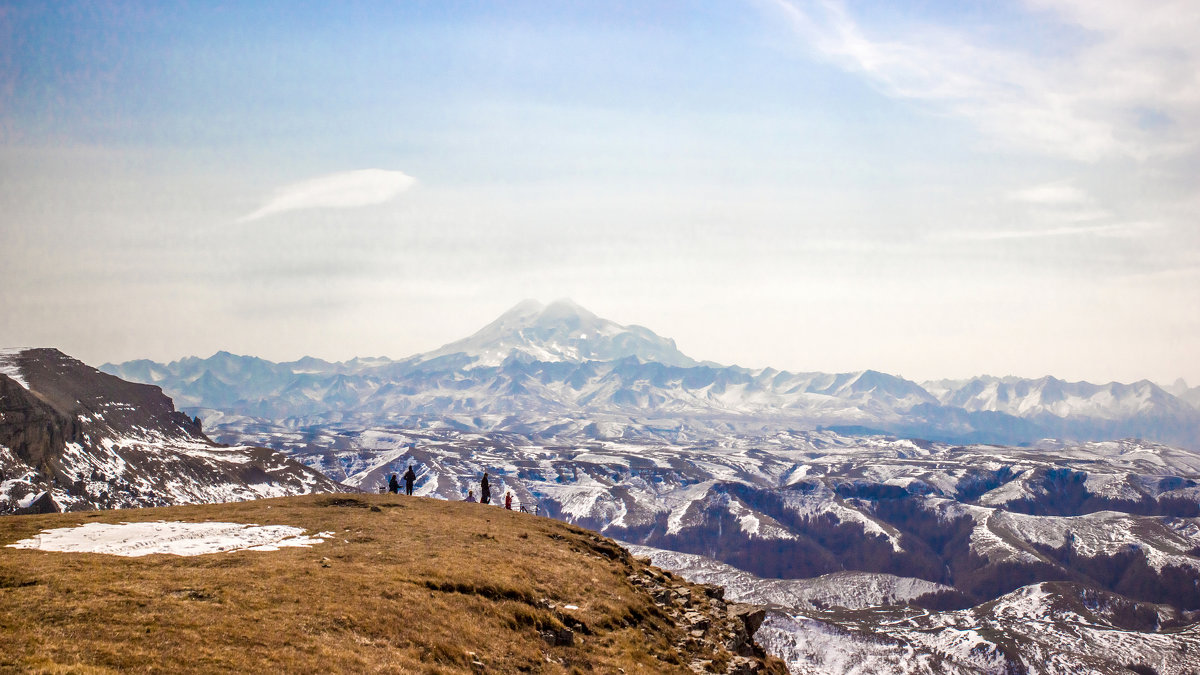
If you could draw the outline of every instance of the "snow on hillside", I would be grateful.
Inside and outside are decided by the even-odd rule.
[[[95,553],[133,557],[155,554],[190,556],[241,550],[270,551],[285,547],[310,547],[332,536],[333,532],[323,532],[308,537],[302,528],[280,525],[265,526],[222,522],[204,522],[198,523],[158,521],[114,524],[88,523],[74,527],[45,530],[34,537],[15,542],[7,547],[74,553]]]
[[[266,448],[245,445],[221,446],[204,436],[197,421],[179,412],[157,387],[127,382],[100,372],[54,349],[33,349],[5,356],[7,364],[18,366],[24,382],[17,387],[0,381],[0,506],[0,514],[29,509],[40,512],[243,500],[337,490],[336,483],[286,456]]]
[[[890,575],[843,572],[810,579],[762,579],[705,557],[628,544],[630,551],[693,582],[723,585],[727,599],[769,606],[768,617],[755,637],[773,654],[785,659],[792,673],[918,673],[922,674],[1016,672],[1062,675],[1084,672],[1119,672],[1129,665],[1145,665],[1159,672],[1186,672],[1200,661],[1194,649],[1200,645],[1198,626],[1175,627],[1186,620],[1178,611],[1165,606],[1132,603],[1119,597],[1067,584],[1035,584],[1019,588],[993,601],[971,609],[936,612],[913,607],[907,603],[929,593],[952,590],[945,585]]]
[[[15,381],[24,388],[28,389],[28,385],[23,376],[20,368],[17,362],[17,358],[24,349],[18,348],[0,348],[0,373],[9,377]]]
[[[940,612],[906,609],[860,612],[772,611],[755,637],[768,651],[784,659],[793,674],[861,673],[893,673],[930,675],[1022,672],[1034,675],[1063,675],[1129,672],[1182,673],[1193,672],[1200,664],[1200,624],[1169,628],[1151,623],[1138,625],[1128,617],[1141,614],[1179,620],[1179,613],[1152,605],[1135,606],[1115,596],[1090,591],[1070,584],[1035,584],[1015,590],[993,603],[966,610]]]
[[[648,557],[654,565],[676,573],[695,583],[715,584],[724,587],[727,599],[752,604],[811,609],[834,607],[857,609],[903,604],[930,593],[954,590],[949,586],[924,580],[885,574],[854,572],[839,572],[809,579],[778,579],[762,578],[707,557],[634,544],[622,543],[636,556]]]

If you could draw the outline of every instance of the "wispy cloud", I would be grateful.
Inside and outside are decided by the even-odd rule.
[[[1099,221],[1112,220],[1114,213],[1098,205],[1095,199],[1087,192],[1067,182],[1054,182],[1029,187],[1011,192],[1008,196],[1010,200],[1024,208],[1026,220],[1038,222],[1047,227],[1047,232],[1063,234],[1091,233],[1104,234],[1109,232],[1104,225],[1095,225]],[[1076,226],[1081,223],[1094,223],[1089,226]]]
[[[389,201],[408,189],[415,183],[415,179],[401,172],[378,169],[366,169],[332,174],[311,179],[280,188],[258,209],[240,218],[237,222],[248,222],[291,211],[319,208],[355,208],[379,204]]]
[[[1200,145],[1200,28],[1200,3],[1188,0],[1152,4],[1111,0],[1025,0],[1033,21],[1053,21],[1086,32],[1088,39],[1055,55],[1037,55],[1017,44],[987,46],[981,36],[932,25],[881,35],[871,34],[843,3],[836,0],[771,0],[788,18],[796,32],[826,57],[864,76],[889,95],[932,102],[969,119],[988,134],[1004,142],[1053,156],[1089,161],[1112,157],[1130,157],[1141,160],[1195,151]]]
[[[1066,183],[1057,182],[1033,186],[1012,192],[1010,196],[1013,201],[1030,204],[1055,206],[1068,205],[1080,205],[1089,204],[1093,201],[1085,191]]]
[[[946,232],[935,238],[947,241],[976,241],[993,242],[1017,240],[1028,240],[1075,237],[1137,238],[1155,227],[1153,223],[1120,223],[1086,226],[1064,226],[1045,228],[1013,230],[961,231]]]

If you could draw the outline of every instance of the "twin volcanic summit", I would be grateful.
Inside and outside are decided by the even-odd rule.
[[[406,359],[364,358],[335,363],[309,358],[283,363],[226,353],[165,363],[134,361],[93,369],[50,349],[0,354],[0,510],[60,510],[248,499],[269,495],[353,489],[371,492],[411,464],[417,469],[416,494],[456,501],[488,470],[494,494],[513,493],[515,507],[575,523],[628,543],[636,552],[693,579],[723,585],[729,599],[771,606],[757,639],[798,673],[1200,672],[1200,413],[1196,388],[1128,384],[990,377],[917,383],[880,372],[800,373],[698,362],[647,328],[617,325],[565,300],[546,305],[526,300],[470,337]]]

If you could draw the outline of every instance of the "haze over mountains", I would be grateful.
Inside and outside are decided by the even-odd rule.
[[[1050,376],[1034,379],[989,376],[918,383],[877,371],[828,374],[742,368],[698,361],[679,351],[674,342],[640,326],[620,326],[564,299],[545,306],[527,299],[473,335],[430,352],[398,360],[379,357],[332,363],[309,357],[285,364],[220,352],[206,359],[191,357],[166,364],[143,360],[101,366],[102,370],[130,380],[160,385],[184,409],[201,417],[209,428],[222,431],[252,419],[291,426],[353,421],[361,426],[394,425],[597,438],[660,438],[672,441],[737,431],[797,430],[833,427],[950,442],[1021,444],[1051,438],[1081,441],[1134,437],[1193,448],[1200,447],[1200,411],[1193,402],[1196,390],[1177,383],[1178,397],[1146,379],[1131,384],[1066,382]]]

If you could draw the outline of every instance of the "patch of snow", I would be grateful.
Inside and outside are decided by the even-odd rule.
[[[30,494],[16,501],[18,508],[27,508],[39,499],[45,494],[45,491]]]
[[[314,536],[306,536],[303,528],[278,525],[267,526],[219,522],[194,523],[158,521],[154,522],[128,522],[119,524],[89,523],[75,527],[47,530],[32,538],[22,540],[7,546],[14,548],[80,553],[99,553],[132,557],[156,554],[187,556],[242,550],[270,551],[285,547],[308,547],[322,542],[333,533],[322,532]]]
[[[25,349],[21,348],[0,348],[0,373],[9,377],[15,381],[24,388],[28,390],[29,386],[16,362],[16,358]]]

